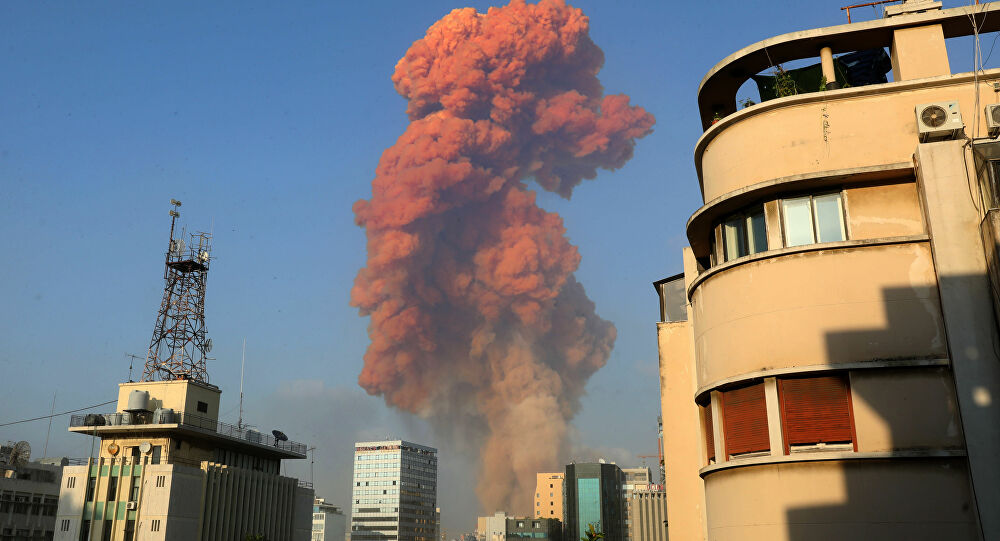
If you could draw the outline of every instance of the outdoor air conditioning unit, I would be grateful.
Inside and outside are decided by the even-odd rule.
[[[985,111],[986,121],[990,138],[996,138],[1000,133],[1000,104],[992,104],[986,106]]]
[[[128,501],[126,504],[126,509],[129,510],[136,510],[137,508],[137,502],[135,501]]]
[[[965,129],[957,101],[946,101],[919,105],[915,108],[919,139],[921,143],[951,139],[956,137]]]

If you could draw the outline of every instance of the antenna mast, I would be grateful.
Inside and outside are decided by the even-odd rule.
[[[240,396],[239,403],[239,413],[238,428],[242,430],[243,424],[242,425],[243,414],[243,388],[244,378],[245,356],[246,339],[244,336],[243,343],[243,350],[241,364]]]
[[[204,310],[206,280],[211,258],[211,234],[202,232],[191,234],[187,246],[183,238],[174,238],[176,220],[179,216],[180,201],[171,199],[171,226],[168,247],[165,257],[164,278],[165,283],[164,292],[147,355],[145,367],[141,381],[188,379],[208,383],[208,375],[205,362],[212,346],[211,340],[206,337]]]

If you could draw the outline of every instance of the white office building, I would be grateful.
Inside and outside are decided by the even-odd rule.
[[[346,518],[340,507],[328,503],[322,498],[316,498],[314,502],[313,511],[313,527],[311,541],[345,541],[346,523]]]
[[[351,541],[433,541],[436,533],[435,519],[437,475],[437,449],[399,440],[356,442],[354,467],[351,527]]]

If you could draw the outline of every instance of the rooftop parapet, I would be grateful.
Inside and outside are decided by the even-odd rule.
[[[988,3],[942,10],[934,9],[913,13],[902,13],[887,18],[782,34],[756,43],[733,53],[714,66],[704,77],[699,87],[698,98],[700,116],[705,129],[711,126],[716,115],[724,116],[737,111],[736,95],[740,87],[753,76],[778,64],[815,57],[886,47],[893,48],[894,80],[913,77],[898,77],[897,52],[893,46],[897,31],[916,27],[940,25],[945,38],[974,35],[972,20],[976,22],[980,34],[1000,30],[1000,3]],[[820,53],[828,48],[826,55]]]

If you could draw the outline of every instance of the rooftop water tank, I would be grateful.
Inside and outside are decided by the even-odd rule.
[[[135,411],[149,411],[149,394],[147,391],[137,390],[132,390],[129,394],[126,411],[132,412]]]
[[[173,409],[169,408],[158,408],[154,411],[153,418],[153,424],[171,424],[175,422]]]

